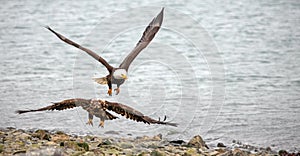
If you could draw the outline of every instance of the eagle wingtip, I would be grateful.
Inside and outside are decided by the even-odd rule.
[[[23,110],[18,110],[14,112],[17,114],[22,114],[27,112],[29,111]]]
[[[51,29],[49,25],[46,25],[43,27],[49,30]]]

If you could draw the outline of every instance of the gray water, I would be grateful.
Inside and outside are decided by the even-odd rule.
[[[1,85],[1,115],[0,126],[27,129],[37,129],[60,130],[76,134],[110,135],[132,137],[144,135],[154,135],[160,133],[169,140],[182,139],[187,140],[198,133],[211,145],[221,142],[230,145],[233,140],[275,149],[299,150],[300,134],[300,105],[300,70],[299,66],[300,58],[299,45],[300,1],[241,1],[237,2],[209,1],[183,1],[162,3],[158,1],[100,2],[95,0],[87,2],[51,1],[47,2],[25,1],[2,1],[0,8],[1,75],[0,79]],[[93,82],[91,78],[104,76],[107,72],[105,68],[84,53],[62,42],[42,26],[47,25],[76,41],[95,51],[109,61],[112,65],[117,66],[135,45],[145,27],[160,10],[163,5],[165,9],[163,27],[149,46],[139,55],[130,68],[129,78],[121,88],[121,93],[117,96],[106,96],[107,86],[101,86]],[[136,123],[123,118],[113,121],[107,121],[103,129],[97,127],[98,119],[94,119],[94,127],[86,126],[87,113],[80,108],[59,112],[41,112],[16,115],[14,110],[36,108],[49,105],[53,102],[75,97],[88,98],[99,98],[123,103],[137,109],[145,114],[157,119],[166,115],[167,120],[178,123],[179,127],[173,127]]]

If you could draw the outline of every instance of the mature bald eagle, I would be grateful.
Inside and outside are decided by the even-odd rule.
[[[163,14],[164,8],[162,8],[161,12],[151,21],[143,33],[142,37],[141,38],[138,42],[135,47],[123,61],[119,66],[118,68],[113,67],[104,59],[91,50],[80,45],[74,42],[60,34],[55,31],[48,26],[46,28],[50,30],[52,32],[59,38],[63,41],[84,51],[97,60],[105,66],[109,72],[109,74],[105,77],[100,78],[96,78],[94,79],[97,83],[102,84],[107,84],[109,88],[108,93],[111,97],[112,93],[112,84],[117,84],[117,88],[115,90],[118,95],[120,91],[119,87],[124,83],[127,78],[127,75],[128,69],[131,63],[135,58],[151,41],[159,30],[161,26],[163,19]]]
[[[37,109],[29,110],[20,110],[16,111],[16,113],[21,114],[31,112],[41,111],[52,110],[62,110],[69,109],[80,106],[85,110],[88,112],[88,120],[87,124],[92,125],[93,125],[93,116],[100,118],[100,122],[99,126],[104,127],[104,121],[107,120],[112,120],[118,118],[112,114],[107,111],[112,111],[134,121],[139,122],[143,122],[149,124],[161,124],[173,126],[177,126],[177,124],[175,123],[165,122],[166,116],[164,120],[164,121],[157,120],[153,119],[130,107],[123,104],[97,99],[86,99],[76,98],[74,99],[69,99],[54,103],[54,104],[49,106]]]

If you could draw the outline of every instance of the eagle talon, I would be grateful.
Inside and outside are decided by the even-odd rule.
[[[108,96],[112,96],[112,89],[109,89],[107,93],[110,95]]]
[[[100,127],[104,128],[104,121],[101,120],[98,127]]]
[[[92,119],[88,119],[87,123],[86,124],[93,126],[93,120]]]
[[[117,96],[120,92],[120,88],[118,87],[113,90],[117,93],[116,94]]]

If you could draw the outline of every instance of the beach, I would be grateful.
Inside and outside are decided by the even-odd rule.
[[[179,156],[183,155],[188,156],[194,156],[198,155],[209,156],[245,156],[268,155],[300,155],[299,152],[289,152],[284,150],[274,151],[269,147],[256,147],[251,145],[247,145],[235,140],[229,145],[219,143],[212,147],[207,146],[205,142],[199,134],[187,141],[181,140],[167,140],[160,134],[152,136],[128,137],[124,138],[112,137],[105,137],[88,135],[80,136],[67,134],[61,131],[56,131],[48,132],[50,131],[40,129],[32,131],[12,128],[7,128],[5,129],[1,129],[0,134],[0,155],[53,155],[57,156],[64,155],[85,155],[89,156],[98,155],[112,155],[117,156],[128,155],[151,156],[157,156],[170,155]]]

